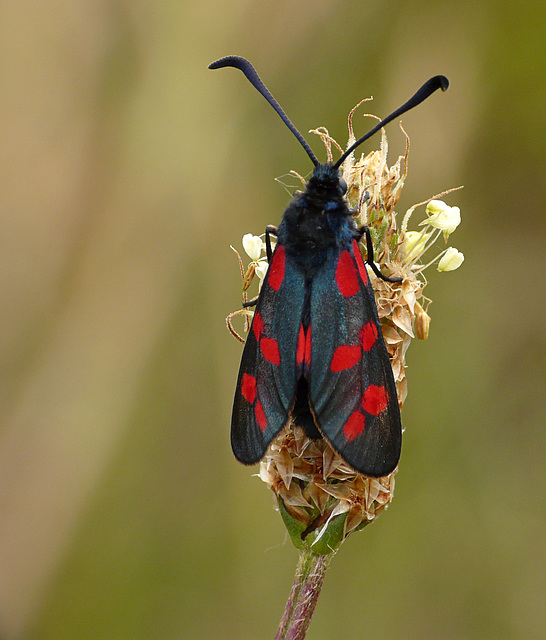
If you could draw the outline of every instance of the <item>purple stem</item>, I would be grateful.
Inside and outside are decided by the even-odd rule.
[[[318,599],[329,563],[333,554],[323,555],[317,555],[311,552],[307,546],[301,548],[294,581],[281,622],[274,640],[304,640],[308,628]]]

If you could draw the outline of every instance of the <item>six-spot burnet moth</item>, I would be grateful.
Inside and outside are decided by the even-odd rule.
[[[401,280],[383,276],[373,261],[373,245],[368,227],[357,228],[345,198],[347,186],[340,172],[341,164],[357,147],[389,122],[420,103],[438,89],[447,90],[448,80],[443,76],[436,76],[427,81],[412,98],[351,145],[335,163],[320,164],[313,152],[247,60],[238,56],[227,56],[212,63],[209,68],[235,67],[240,70],[275,110],[303,147],[313,163],[314,170],[303,192],[297,192],[285,211],[279,228],[267,226],[265,236],[269,267],[257,300],[247,304],[255,305],[255,313],[243,352],[234,400],[231,429],[231,443],[236,458],[246,464],[253,464],[262,458],[272,440],[291,419],[312,439],[324,437],[352,469],[369,476],[384,476],[395,470],[400,457],[402,433],[399,405],[394,378],[380,325],[373,291],[358,243],[366,235],[368,265],[379,277],[392,282]],[[271,248],[271,234],[277,238],[275,250]]]

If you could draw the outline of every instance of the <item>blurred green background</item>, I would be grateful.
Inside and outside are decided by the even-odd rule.
[[[405,442],[393,505],[373,526],[349,539],[331,565],[308,638],[532,639],[545,637],[545,385],[544,204],[546,70],[544,2],[423,0],[392,2],[162,0],[36,3],[23,0],[0,5],[0,350],[0,636],[3,640],[272,639],[291,585],[296,557],[265,485],[232,458],[228,436],[232,396],[241,349],[225,330],[224,317],[240,304],[240,277],[230,245],[279,221],[288,196],[274,178],[294,169],[304,174],[311,169],[308,158],[265,102],[235,70],[207,71],[210,61],[235,52],[250,59],[320,158],[325,158],[321,141],[305,132],[323,124],[344,145],[347,113],[363,97],[376,97],[369,110],[383,116],[401,104],[431,74],[447,74],[452,87],[402,118],[412,142],[408,180],[399,205],[400,212],[442,190],[464,184],[466,188],[445,199],[461,208],[463,222],[451,241],[467,258],[456,273],[428,272],[432,322],[429,341],[412,344],[408,356],[409,395],[404,410]],[[404,150],[404,138],[395,123],[389,127],[390,161]],[[370,122],[357,114],[354,128],[362,135]]]

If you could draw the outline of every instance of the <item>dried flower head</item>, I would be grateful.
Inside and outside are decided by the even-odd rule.
[[[384,275],[403,278],[401,282],[387,282],[377,277],[369,270],[382,329],[396,383],[400,408],[407,397],[405,357],[412,338],[427,339],[431,320],[426,310],[430,301],[423,294],[426,283],[422,270],[439,260],[438,270],[445,271],[456,269],[463,261],[462,253],[450,247],[424,266],[420,260],[442,233],[446,239],[460,223],[460,211],[438,199],[450,191],[435,196],[410,208],[398,225],[396,209],[407,174],[409,139],[406,133],[406,151],[392,166],[387,163],[387,138],[383,128],[380,148],[357,159],[352,153],[342,165],[343,176],[348,185],[347,194],[349,205],[356,210],[356,224],[369,226],[373,239],[375,260]],[[308,545],[317,555],[330,553],[338,547],[346,536],[372,522],[392,500],[396,470],[383,478],[371,478],[356,472],[323,440],[308,439],[300,428],[289,423],[273,441],[260,465],[260,478],[270,486],[276,497],[279,510],[295,545]],[[261,240],[249,234],[243,240],[244,248],[253,261],[246,272],[240,262],[245,294],[254,274],[263,264]],[[408,231],[407,227],[415,208],[426,204],[426,217],[421,231]],[[320,136],[326,147],[328,158],[332,159],[332,146],[342,149],[330,136],[324,127],[313,131]],[[354,140],[352,125],[353,109],[349,116],[349,146]],[[228,325],[234,333],[231,320],[234,315],[253,313],[246,309],[230,315]]]

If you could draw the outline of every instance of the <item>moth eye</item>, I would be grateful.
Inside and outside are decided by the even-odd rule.
[[[347,191],[348,186],[344,178],[340,176],[339,178],[338,187],[341,193],[341,195],[345,195]]]
[[[295,190],[293,193],[293,197],[297,197],[302,195],[303,193],[303,191],[299,190]]]

